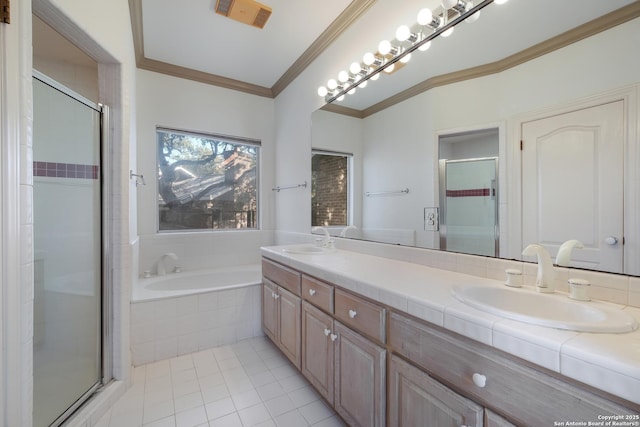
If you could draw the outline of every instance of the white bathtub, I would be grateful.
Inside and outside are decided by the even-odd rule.
[[[170,273],[163,276],[156,276],[140,279],[133,289],[132,302],[146,301],[207,292],[218,290],[223,290],[261,284],[261,266],[257,264],[203,270],[185,271],[178,273]]]
[[[168,274],[164,276],[141,279],[134,285],[131,304],[131,343],[132,361],[135,366],[236,342],[244,339],[262,335],[260,298],[261,294],[261,269],[260,264],[209,270],[202,270]]]

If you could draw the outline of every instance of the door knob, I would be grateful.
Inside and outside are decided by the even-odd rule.
[[[618,242],[618,238],[613,236],[610,236],[605,238],[605,243],[609,244],[607,245],[612,245],[612,246],[617,244]]]

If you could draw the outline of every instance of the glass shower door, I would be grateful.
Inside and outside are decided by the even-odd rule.
[[[99,107],[83,99],[43,76],[33,78],[33,206],[34,240],[34,343],[33,365],[34,381],[33,427],[57,426],[101,384],[102,374],[102,239],[100,162],[101,156],[100,131],[101,115]]]
[[[440,160],[440,187],[441,209],[440,248],[444,250],[479,255],[498,256],[498,211],[497,182],[498,158],[478,158],[480,159],[446,160]]]

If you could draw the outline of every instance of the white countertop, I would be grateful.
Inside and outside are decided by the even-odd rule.
[[[475,276],[427,267],[418,264],[342,250],[317,255],[288,253],[282,250],[290,246],[262,247],[262,255],[316,277],[327,281],[429,322],[460,334],[635,403],[640,405],[640,329],[624,334],[596,333],[583,333],[538,326],[506,319],[473,308],[457,300],[452,293],[452,286],[472,286],[483,285],[502,286],[502,282]],[[611,305],[624,310],[640,321],[640,308]]]

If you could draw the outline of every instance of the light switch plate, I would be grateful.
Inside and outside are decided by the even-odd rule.
[[[439,207],[424,207],[424,231],[439,231]]]

